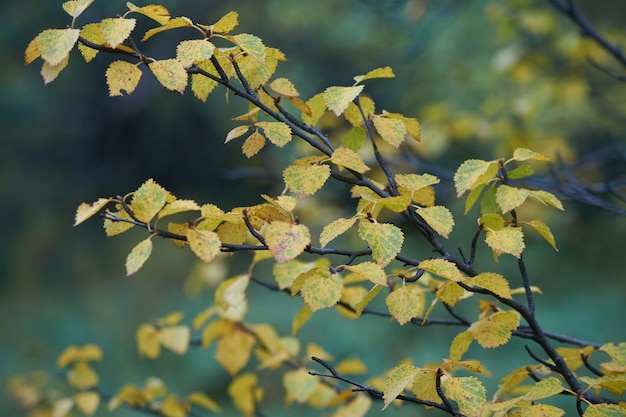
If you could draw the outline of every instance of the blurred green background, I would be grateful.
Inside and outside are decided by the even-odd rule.
[[[259,203],[259,194],[277,195],[281,188],[274,182],[287,162],[268,150],[250,161],[241,156],[238,144],[223,145],[225,134],[236,125],[231,119],[246,109],[232,95],[226,104],[220,88],[203,105],[188,91],[183,95],[163,90],[147,72],[134,95],[109,98],[103,74],[111,57],[101,54],[89,65],[74,51],[68,68],[50,85],[44,86],[39,73],[40,61],[24,68],[23,51],[30,40],[44,28],[63,27],[70,22],[57,1],[24,0],[0,5],[0,35],[3,63],[0,67],[0,228],[0,381],[5,386],[9,376],[41,369],[55,373],[55,357],[69,344],[98,343],[105,352],[105,364],[96,364],[104,387],[113,390],[128,382],[141,385],[148,375],[162,377],[174,391],[202,390],[212,394],[224,393],[230,377],[211,362],[212,351],[195,350],[182,358],[169,353],[156,362],[138,358],[133,335],[139,323],[182,309],[191,317],[212,302],[210,291],[192,299],[184,294],[183,284],[196,262],[188,251],[177,250],[168,241],[157,242],[152,259],[133,278],[125,278],[124,257],[142,235],[139,231],[107,240],[97,219],[72,229],[76,205],[105,196],[127,193],[150,177],[180,197],[218,204],[222,208]],[[183,15],[210,24],[232,9],[240,13],[239,31],[252,33],[285,52],[290,61],[281,64],[278,74],[292,79],[305,100],[330,85],[350,85],[353,77],[380,66],[392,65],[398,78],[371,82],[366,89],[381,108],[421,120],[424,142],[415,148],[422,168],[434,164],[450,173],[463,159],[501,157],[516,146],[527,146],[575,164],[577,155],[625,142],[626,86],[587,64],[590,58],[609,69],[620,70],[608,56],[580,37],[575,27],[542,1],[371,0],[261,1],[243,0],[221,1],[163,0],[173,15]],[[557,253],[539,239],[529,239],[526,257],[531,278],[545,293],[538,297],[538,315],[548,329],[599,342],[624,340],[624,217],[566,199],[567,213],[547,216],[561,250]],[[335,358],[360,357],[369,363],[371,376],[407,357],[420,364],[443,357],[455,329],[400,327],[371,316],[357,322],[334,321],[336,312],[323,312],[301,330],[302,340],[322,344]],[[282,333],[289,334],[291,318],[301,305],[253,286],[250,297],[261,310],[254,320],[275,320]],[[626,3],[606,0],[601,6],[580,9],[614,42],[626,41],[623,25]],[[473,349],[471,355],[497,361],[493,374],[502,375],[528,359],[513,356],[523,344],[498,352]],[[276,380],[266,388],[268,399],[262,410],[273,416],[307,412],[296,405],[281,411],[282,389]],[[475,219],[458,211],[457,226],[449,247],[468,247]],[[92,4],[81,23],[124,11],[124,2],[106,0]],[[146,46],[145,53],[167,58],[179,35],[165,35]],[[0,410],[5,415],[22,415],[3,393]],[[498,267],[516,277],[512,263],[504,259]],[[405,406],[397,415],[421,415],[422,411]],[[593,167],[586,173],[595,180],[608,174]],[[444,204],[451,195],[449,182],[440,189]],[[609,175],[622,175],[623,166],[612,167]],[[489,255],[480,261],[490,269]],[[370,341],[386,341],[380,347]]]

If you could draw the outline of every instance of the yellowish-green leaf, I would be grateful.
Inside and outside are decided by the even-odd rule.
[[[98,375],[88,363],[80,361],[76,363],[68,372],[67,376],[67,380],[70,385],[77,388],[81,390],[92,388],[97,385],[99,380]]]
[[[266,226],[264,232],[264,236],[266,243],[272,254],[278,263],[282,263],[295,258],[303,252],[306,246],[310,244],[310,234],[309,230],[305,225],[299,224],[293,224],[280,221],[274,221]]]
[[[355,76],[354,79],[357,83],[370,79],[377,78],[394,78],[395,76],[391,67],[388,66],[386,67],[377,68],[368,72],[367,74],[363,75]]]
[[[415,192],[428,186],[436,184],[440,182],[439,178],[430,174],[398,174],[394,176],[396,181],[397,185],[406,189],[411,192]]]
[[[392,316],[397,320],[400,325],[404,325],[414,318],[420,316],[424,313],[425,305],[425,297],[423,292],[419,287],[402,285],[389,294],[386,298],[386,304]]]
[[[84,10],[92,4],[94,0],[70,0],[63,3],[62,7],[64,11],[74,18],[76,18],[80,16]]]
[[[421,216],[432,229],[447,239],[452,230],[454,225],[454,219],[450,210],[443,206],[433,206],[431,207],[417,208],[417,214]]]
[[[103,198],[99,198],[98,200],[91,204],[85,203],[80,204],[76,211],[75,218],[74,226],[78,225],[90,218],[97,213],[107,205],[111,200]]]
[[[430,401],[441,405],[442,401],[437,392],[436,385],[436,370],[427,368],[419,370],[413,381],[411,392],[416,395],[416,397],[426,401]]]
[[[83,26],[80,31],[80,36],[86,40],[98,45],[104,44],[104,38],[100,27],[100,23],[91,23]],[[78,48],[86,62],[92,61],[98,53],[99,51],[95,49],[89,47],[79,42]]]
[[[322,165],[291,165],[284,169],[283,174],[284,182],[291,191],[297,194],[306,195],[311,195],[320,190],[330,175],[330,167],[324,164]]]
[[[200,230],[193,228],[189,228],[187,231],[187,237],[190,248],[198,258],[205,262],[209,263],[215,259],[220,252],[221,244],[219,237],[214,231]]]
[[[140,269],[149,257],[152,251],[153,246],[151,238],[147,238],[135,246],[131,251],[127,257],[126,262],[126,272],[128,276],[132,275]]]
[[[135,65],[126,61],[113,61],[106,70],[106,79],[110,96],[122,96],[122,89],[128,94],[130,94],[134,91],[138,84],[142,75],[142,71]]]
[[[248,362],[250,358],[251,348],[255,345],[256,341],[253,335],[238,328],[234,327],[231,333],[223,337],[217,342],[216,355],[217,362],[232,375],[237,374]]]
[[[155,21],[161,25],[165,25],[169,22],[170,18],[170,14],[168,10],[163,5],[154,4],[138,7],[128,1],[126,4],[130,11],[135,13],[139,13]]]
[[[354,306],[355,312],[357,315],[361,315],[363,311],[372,300],[376,297],[383,287],[384,286],[376,285]]]
[[[512,159],[516,161],[536,160],[539,161],[550,161],[550,158],[541,154],[530,150],[525,148],[517,148],[514,152]]]
[[[55,66],[51,66],[46,61],[42,66],[40,73],[44,81],[44,84],[48,84],[55,80],[63,69],[67,67],[69,60],[69,53],[60,63]]]
[[[483,288],[490,291],[499,296],[506,299],[511,299],[511,292],[509,284],[505,277],[497,273],[486,272],[465,280],[464,283],[469,285]]]
[[[407,134],[406,126],[402,120],[393,118],[376,115],[373,118],[373,123],[378,133],[384,141],[388,143],[395,148],[398,148],[400,144],[404,141],[404,139]]]
[[[143,184],[133,193],[133,197],[130,206],[136,218],[141,221],[147,223],[151,221],[158,212],[162,209],[166,202],[167,193],[165,189],[151,179],[149,179]]]
[[[485,229],[490,230],[500,230],[504,228],[505,223],[504,219],[501,215],[494,213],[489,213],[491,214],[486,214],[482,216],[479,220],[479,224],[481,224]]]
[[[362,276],[366,279],[374,283],[383,286],[388,286],[386,274],[383,268],[377,264],[372,262],[364,262],[356,265],[346,265],[345,269],[355,273]]]
[[[331,241],[344,233],[353,226],[356,221],[356,218],[340,218],[334,221],[323,227],[322,231],[320,235],[320,243],[321,247],[324,247]]]
[[[39,48],[38,41],[38,37],[37,37],[30,41],[25,51],[24,56],[24,60],[26,65],[28,65],[41,56],[41,52]]]
[[[364,124],[365,120],[363,115],[367,116],[375,114],[375,105],[374,101],[370,98],[366,96],[363,96],[359,98],[360,107],[355,104],[355,102],[350,102],[345,110],[343,114],[346,120],[354,127],[360,127]]]
[[[348,133],[342,140],[341,147],[350,149],[355,152],[358,152],[361,148],[365,140],[365,132],[363,128],[358,126],[352,128]]]
[[[381,223],[372,223],[366,220],[362,220],[359,224],[359,236],[368,243],[372,251],[372,256],[377,263],[383,268],[390,263],[401,250],[404,239],[404,233],[396,226],[391,224]]]
[[[435,294],[437,299],[450,306],[454,306],[459,300],[461,300],[466,293],[464,289],[456,282],[452,281],[445,281],[439,285]],[[426,318],[430,312],[430,309],[427,311]]]
[[[79,392],[74,395],[74,400],[77,408],[83,413],[88,416],[93,415],[96,411],[100,403],[100,394],[96,392],[84,391],[86,392]]]
[[[234,29],[238,24],[238,17],[239,17],[237,12],[231,11],[219,19],[212,27],[212,31],[218,33],[224,34],[228,33]]]
[[[449,356],[450,360],[456,361],[460,361],[469,348],[473,340],[473,337],[471,333],[467,331],[465,331],[456,335],[452,342],[450,346],[449,352]]]
[[[335,164],[351,170],[355,171],[359,173],[363,173],[367,172],[370,168],[365,164],[363,158],[356,152],[351,149],[344,147],[338,147],[333,153],[331,157],[331,161]]]
[[[507,175],[509,179],[521,179],[533,175],[534,171],[529,165],[521,165],[516,168],[510,171],[509,171]]]
[[[484,184],[490,181],[498,173],[498,164],[494,161],[489,161],[470,159],[463,162],[454,175],[454,182],[458,198],[467,191]]]
[[[111,48],[115,49],[127,39],[135,27],[136,23],[136,19],[132,18],[127,19],[120,17],[118,18],[106,18],[101,21],[100,26],[105,43]]]
[[[135,226],[133,225],[135,224],[122,221],[113,222],[113,221],[106,219],[104,221],[104,227],[106,236],[109,237],[115,236],[125,232]],[[125,212],[116,213],[117,216],[124,218],[130,219]]]
[[[519,323],[519,317],[518,313],[511,311],[500,311],[487,318],[484,318],[472,324],[468,330],[479,344],[485,348],[495,348],[508,342],[511,336],[512,331],[518,327]]]
[[[296,370],[287,372],[283,376],[283,384],[289,396],[294,399],[298,403],[304,403],[316,389],[320,383],[320,379],[310,375],[306,369],[300,368]]]
[[[385,381],[385,385],[383,390],[384,396],[383,394],[384,405],[383,410],[390,405],[395,398],[403,392],[406,388],[412,384],[420,369],[412,365],[406,364],[402,364],[389,371],[388,376]]]
[[[513,187],[506,185],[500,185],[496,191],[496,200],[499,206],[502,211],[502,213],[506,213],[517,208],[524,203],[524,202],[530,194],[529,190]]]
[[[319,274],[313,274],[306,279],[301,288],[301,293],[306,303],[310,308],[312,312],[331,307],[335,305],[341,299],[343,287],[343,282],[337,274],[330,274],[332,275],[317,273]],[[323,268],[318,268],[317,271],[323,271]]]
[[[160,219],[167,216],[183,212],[190,211],[196,211],[200,210],[200,206],[196,202],[192,200],[176,200],[166,205],[162,210],[160,210],[157,216]]]
[[[626,372],[626,342],[622,342],[617,345],[611,342],[600,347],[599,351],[600,350],[608,354],[612,361],[601,363],[602,369],[607,372],[614,373],[622,373]]]
[[[189,345],[190,337],[190,330],[188,326],[175,326],[173,327],[166,327],[160,330],[159,335],[159,340],[162,346],[178,354],[183,354],[186,352]]]
[[[480,204],[480,211],[481,215],[499,213],[501,210],[496,200],[497,187],[492,183],[483,194]],[[477,187],[482,187],[488,184],[482,184]]]
[[[492,249],[497,256],[502,253],[511,254],[519,259],[525,247],[523,236],[523,233],[520,227],[506,227],[499,230],[488,230],[485,241]]]
[[[312,114],[304,113],[302,115],[302,120],[309,125],[315,125],[323,115],[326,109],[326,106],[323,93],[319,93],[307,101],[306,103]]]
[[[527,224],[537,231],[554,249],[558,251],[555,239],[549,227],[541,220],[536,219],[524,223]]]
[[[160,352],[160,343],[158,330],[152,325],[143,323],[145,324],[140,325],[137,331],[136,336],[137,344],[140,355],[153,359],[159,358]]]
[[[187,86],[188,80],[188,75],[181,62],[176,59],[168,59],[150,62],[149,67],[161,85],[171,91],[177,91],[182,94]]]
[[[354,375],[367,373],[367,367],[365,363],[359,359],[353,358],[347,359],[342,361],[336,365],[335,370],[340,374],[352,374]]]
[[[290,127],[286,124],[282,122],[257,122],[256,125],[259,128],[263,129],[266,137],[275,145],[279,147],[283,147],[292,140],[292,132]]]
[[[197,39],[195,40],[186,40],[181,42],[176,49],[176,57],[186,69],[192,65],[192,64],[201,62],[210,59],[214,52],[215,47],[211,42],[206,39]]]
[[[192,392],[188,397],[189,402],[198,406],[202,407],[207,410],[211,411],[215,413],[220,413],[221,409],[218,403],[214,400],[203,393],[199,392]]]
[[[456,402],[460,412],[467,416],[480,417],[486,402],[486,389],[476,377],[454,377],[446,380],[442,383],[446,397]]]
[[[56,67],[67,60],[69,53],[76,43],[81,30],[68,28],[66,29],[50,29],[42,31],[35,39],[37,48],[42,58],[50,68]],[[34,47],[29,45],[26,52],[32,51]],[[32,55],[27,54],[26,60],[27,64]]]
[[[145,41],[154,35],[161,32],[177,28],[193,26],[193,22],[189,18],[185,17],[178,17],[171,19],[164,25],[148,30],[143,37],[142,42]]]
[[[421,262],[417,267],[449,280],[456,281],[463,281],[466,277],[458,268],[455,264],[449,261],[442,259],[428,259]]]
[[[615,404],[590,404],[586,409],[582,417],[624,417],[626,414],[626,408],[622,406]]]
[[[529,197],[535,200],[551,206],[563,211],[564,209],[561,201],[553,194],[546,191],[540,190],[536,190],[534,191],[530,191]]]
[[[563,392],[563,387],[561,382],[558,378],[554,377],[548,377],[538,382],[525,394],[524,393],[524,398],[531,401],[552,397]]]
[[[324,104],[325,102],[327,108],[332,111],[338,116],[342,114],[350,103],[360,94],[364,87],[362,84],[358,86],[348,87],[341,87],[337,86],[329,87],[324,91],[323,96]]]
[[[277,78],[268,84],[271,89],[275,92],[282,96],[289,97],[296,97],[300,95],[297,90],[291,81],[285,78]]]
[[[486,184],[484,184],[476,187],[470,190],[466,199],[465,205],[465,209],[464,214],[467,215],[467,214],[471,209],[474,205],[480,196]]]
[[[232,41],[238,45],[242,50],[244,52],[251,56],[253,59],[262,64],[265,65],[266,52],[265,47],[261,39],[256,36],[249,34],[245,34],[245,33],[227,37]]]
[[[219,83],[203,75],[199,74],[191,74],[191,88],[194,96],[203,102],[205,102],[209,95]],[[210,64],[206,63],[211,61],[206,61],[198,64],[198,66],[204,70],[210,73],[215,71]]]

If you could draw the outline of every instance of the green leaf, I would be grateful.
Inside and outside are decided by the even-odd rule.
[[[121,17],[119,18],[106,18],[101,21],[100,26],[105,43],[110,47],[114,49],[124,42],[130,35],[136,24],[136,19],[133,18],[127,19]]]
[[[126,262],[126,271],[128,277],[138,271],[149,257],[152,251],[153,245],[151,238],[147,238],[135,246],[131,251],[127,257]]]
[[[378,294],[383,287],[379,285],[375,285],[354,307],[356,315],[361,315],[363,311],[367,306]]]
[[[348,265],[344,266],[345,269],[355,273],[376,284],[383,286],[388,286],[387,279],[384,269],[377,264],[372,262],[365,262],[355,265]]]
[[[149,179],[134,192],[130,206],[136,218],[140,221],[147,223],[151,221],[158,212],[162,209],[166,202],[166,190],[151,179]]]
[[[321,247],[324,247],[331,241],[344,233],[353,226],[356,221],[356,218],[340,218],[334,221],[323,227],[322,231],[320,235],[320,243]]]
[[[286,372],[283,376],[283,384],[289,396],[294,399],[298,403],[304,403],[313,393],[320,383],[320,379],[309,374],[307,370],[302,368],[295,370]]]
[[[470,326],[467,331],[471,333],[475,340],[484,348],[494,348],[502,345],[508,342],[511,336],[512,331],[518,327],[520,318],[518,313],[513,311],[501,311],[495,313],[489,317],[481,319]]]
[[[77,42],[80,32],[78,29],[69,29],[51,29],[45,30],[38,35],[35,39],[37,50],[40,54],[42,58],[49,67],[54,67],[63,63],[67,58],[71,50]],[[26,59],[27,64],[33,60]],[[29,44],[27,51],[31,48]]]
[[[262,41],[259,37],[249,34],[244,33],[236,35],[227,37],[230,40],[237,44],[242,50],[244,52],[251,56],[254,60],[264,65],[265,65],[266,52],[265,47]]]
[[[523,233],[520,227],[506,227],[500,230],[488,230],[485,241],[494,252],[497,255],[504,253],[515,256],[516,258],[520,258],[525,246],[523,237]]]
[[[486,184],[481,185],[477,186],[469,191],[465,204],[465,209],[464,214],[467,215],[467,214],[471,209],[474,205],[480,196]]]
[[[221,244],[219,237],[214,231],[200,230],[193,228],[189,228],[187,231],[187,237],[190,248],[199,259],[207,263],[212,262],[220,252]]]
[[[497,273],[486,272],[467,279],[463,283],[486,289],[503,298],[507,299],[511,299],[511,292],[509,284],[505,277]]]
[[[498,205],[502,211],[502,213],[506,213],[519,207],[527,198],[530,195],[530,191],[526,189],[517,188],[506,185],[500,185],[496,191],[496,201]]]
[[[100,198],[92,204],[84,203],[80,204],[76,211],[75,218],[74,226],[78,225],[90,218],[104,208],[111,200],[104,198]]]
[[[84,11],[88,7],[92,4],[94,0],[70,0],[63,3],[62,7],[64,11],[74,18],[79,17]]]
[[[129,2],[125,3],[131,12],[141,14],[155,21],[161,25],[165,25],[169,22],[170,18],[170,13],[164,6],[155,4],[139,7]]]
[[[626,408],[616,404],[592,404],[588,406],[583,415],[583,417],[624,417],[626,414]]]
[[[306,303],[310,308],[312,312],[331,307],[337,304],[341,298],[343,287],[343,282],[337,274],[329,274],[328,269],[322,268],[316,268],[317,273],[313,274],[306,279],[301,288],[301,293]]]
[[[412,365],[406,364],[401,364],[388,372],[388,376],[385,381],[385,385],[383,391],[383,395],[384,405],[383,410],[389,406],[395,398],[399,395],[411,384],[412,384],[414,379],[420,371],[420,369]]]
[[[397,320],[400,325],[404,325],[414,318],[423,315],[425,307],[425,297],[423,292],[419,287],[402,285],[389,294],[386,298],[386,304],[392,316]]]
[[[126,61],[113,61],[106,70],[106,80],[110,96],[122,96],[122,89],[128,94],[130,94],[134,91],[138,84],[142,75],[142,71],[135,65]]]
[[[467,416],[474,416],[478,417],[482,415],[482,411],[486,403],[486,389],[476,377],[454,377],[446,380],[442,383],[446,397],[456,402],[458,408],[461,413]]]
[[[147,31],[143,37],[142,42],[147,40],[154,35],[161,32],[177,28],[193,26],[193,22],[189,18],[185,17],[177,17],[168,21],[167,24],[161,26]]]
[[[161,60],[152,62],[148,65],[151,70],[161,85],[171,91],[177,91],[182,94],[187,86],[188,80],[188,75],[181,62],[176,59],[169,59],[165,60]]]
[[[385,67],[377,68],[368,72],[367,74],[363,75],[355,76],[354,79],[357,83],[370,79],[377,78],[394,78],[395,76],[391,67],[387,66]]]
[[[431,228],[445,238],[447,239],[452,230],[454,225],[454,219],[452,214],[449,209],[443,206],[433,206],[431,207],[417,208],[416,211],[418,215],[422,217]]]
[[[540,399],[552,397],[563,392],[564,387],[559,379],[555,377],[548,377],[536,383],[528,392],[524,394],[524,398],[530,401],[534,401]]]
[[[331,157],[331,161],[335,164],[362,174],[366,172],[370,169],[364,162],[363,158],[356,152],[351,149],[343,147],[338,147],[333,153]]]
[[[541,220],[536,219],[524,223],[529,225],[535,229],[557,252],[558,250],[555,239],[549,227]]]
[[[283,179],[289,190],[297,194],[306,195],[311,195],[316,193],[323,186],[330,175],[331,171],[329,165],[289,165],[283,172]]]
[[[481,215],[494,214],[500,212],[501,210],[496,200],[496,194],[498,187],[493,184],[491,184],[483,194],[480,204],[480,211]],[[487,184],[483,184],[478,186],[481,187]]]
[[[278,263],[282,263],[295,258],[301,254],[310,242],[310,234],[309,230],[306,226],[299,224],[293,224],[280,221],[273,221],[264,228],[264,236],[267,246]]]
[[[525,165],[521,165],[507,173],[509,179],[520,179],[525,178],[534,174],[534,171],[531,166],[527,165],[523,164]]]
[[[366,220],[362,220],[359,224],[359,236],[368,243],[372,251],[372,256],[377,263],[382,267],[389,264],[401,250],[404,239],[403,232],[396,225],[381,223],[372,223]]]
[[[428,259],[428,260],[421,261],[417,268],[427,271],[444,278],[453,281],[457,282],[462,281],[467,278],[458,268],[455,264],[449,261],[442,259]]]
[[[485,184],[495,177],[498,171],[498,164],[494,161],[489,161],[470,159],[463,162],[454,175],[454,182],[458,198],[467,191],[479,186]]]
[[[398,119],[376,115],[373,118],[373,123],[376,129],[376,130],[383,140],[395,148],[398,148],[403,141],[407,133],[406,127],[403,121]]]
[[[186,40],[181,42],[176,49],[176,57],[186,69],[192,65],[192,64],[201,62],[210,59],[213,55],[215,47],[213,44],[206,39],[197,39],[195,40]]]
[[[263,129],[266,137],[275,145],[279,147],[283,147],[292,140],[292,132],[290,127],[286,123],[280,122],[257,122],[255,125],[259,128]]]
[[[512,159],[516,161],[536,160],[539,161],[550,161],[550,158],[541,154],[530,150],[525,148],[517,148],[514,152]]]
[[[350,103],[360,94],[364,87],[362,84],[358,86],[348,87],[340,87],[336,86],[327,88],[323,94],[323,99],[328,109],[334,112],[337,117],[342,114]]]

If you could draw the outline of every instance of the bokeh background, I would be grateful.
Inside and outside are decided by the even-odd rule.
[[[0,38],[3,62],[0,66],[0,379],[4,389],[10,376],[42,369],[54,373],[56,356],[69,344],[99,343],[105,353],[105,365],[96,364],[104,387],[113,390],[128,382],[140,385],[150,375],[162,377],[174,391],[201,390],[223,394],[230,378],[211,361],[212,351],[196,350],[183,357],[167,353],[158,362],[138,358],[133,336],[138,324],[180,309],[192,317],[212,301],[210,290],[190,298],[183,285],[196,266],[193,256],[164,241],[157,243],[152,258],[137,275],[125,278],[124,257],[142,235],[138,232],[110,239],[105,238],[98,219],[72,229],[74,210],[82,202],[131,191],[150,177],[180,197],[215,203],[224,208],[258,203],[260,193],[275,195],[281,191],[274,181],[287,163],[280,155],[267,150],[252,160],[242,158],[238,144],[223,145],[225,135],[245,106],[219,89],[203,105],[188,91],[183,95],[163,90],[148,73],[133,96],[109,98],[103,74],[110,58],[104,54],[88,65],[74,52],[68,67],[52,85],[44,86],[39,73],[39,62],[24,68],[23,51],[30,40],[46,27],[63,27],[70,22],[58,1],[24,0],[0,5]],[[277,72],[293,81],[305,99],[331,85],[350,85],[353,76],[380,66],[392,65],[398,78],[371,82],[366,89],[380,107],[421,120],[424,140],[415,149],[418,168],[450,174],[463,159],[502,157],[513,147],[526,146],[576,165],[582,155],[608,148],[615,151],[588,159],[579,180],[597,182],[624,175],[624,160],[613,160],[625,143],[626,86],[589,64],[589,60],[615,73],[623,69],[591,42],[581,38],[576,27],[541,0],[472,1],[440,0],[408,0],[224,1],[162,0],[174,15],[184,15],[208,24],[232,9],[240,14],[239,32],[254,33],[289,57]],[[623,318],[626,289],[624,272],[624,216],[565,198],[567,212],[545,216],[557,238],[559,253],[540,240],[530,240],[526,257],[532,280],[544,290],[538,298],[538,313],[548,329],[599,342],[624,341]],[[370,365],[369,376],[410,357],[418,364],[441,359],[452,337],[449,329],[401,327],[373,317],[345,325],[333,311],[313,318],[300,333],[303,340],[322,344],[337,360],[359,356]],[[625,2],[605,0],[601,6],[580,3],[582,13],[615,43],[626,41],[622,18],[626,13]],[[252,287],[253,304],[259,307],[257,321],[274,320],[283,333],[289,333],[291,319],[300,306],[283,296]],[[293,405],[281,410],[283,390],[277,380],[267,386],[266,415],[305,415],[306,409]],[[475,357],[488,357],[497,363],[494,373],[500,375],[528,358],[515,356],[522,344],[501,352],[471,351]],[[86,22],[123,11],[125,2],[106,0],[94,3],[81,21]],[[468,247],[474,220],[460,212],[450,247]],[[145,47],[146,53],[168,58],[179,35],[166,35]],[[0,398],[0,414],[23,415],[4,392]],[[421,411],[405,406],[397,415],[420,415]],[[450,184],[444,181],[441,203],[448,203]],[[503,259],[498,268],[510,269],[513,264]],[[135,415],[122,409],[117,415]]]

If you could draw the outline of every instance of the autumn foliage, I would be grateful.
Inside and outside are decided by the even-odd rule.
[[[282,375],[285,401],[307,404],[328,416],[362,416],[382,409],[393,415],[393,404],[439,410],[453,416],[560,416],[566,412],[549,401],[557,396],[565,397],[574,410],[588,417],[626,415],[622,394],[626,389],[626,343],[599,344],[544,330],[535,313],[535,293],[539,290],[528,275],[524,258],[528,234],[536,234],[556,250],[558,246],[549,226],[540,218],[522,218],[518,212],[521,206],[538,205],[548,210],[565,210],[560,200],[550,191],[530,187],[526,181],[550,157],[522,147],[496,160],[468,159],[453,174],[456,197],[464,200],[465,217],[455,218],[451,208],[437,203],[436,187],[439,177],[407,169],[400,156],[422,139],[418,119],[377,108],[373,98],[366,95],[368,80],[395,77],[391,67],[375,68],[343,86],[332,86],[308,99],[301,98],[296,86],[288,79],[273,77],[285,54],[251,33],[235,33],[239,15],[234,11],[206,25],[186,17],[172,17],[163,5],[135,6],[131,2],[119,16],[79,26],[80,15],[94,0],[71,0],[62,5],[71,19],[68,28],[44,30],[31,41],[24,54],[27,65],[41,58],[44,83],[52,82],[64,70],[75,47],[87,63],[101,53],[121,57],[111,61],[105,74],[110,96],[130,95],[149,72],[167,89],[182,93],[189,90],[201,101],[220,88],[249,103],[247,113],[234,117],[235,125],[225,138],[226,146],[240,146],[244,157],[251,158],[268,147],[278,153],[295,139],[308,145],[281,171],[285,190],[279,195],[262,195],[231,209],[183,198],[150,179],[130,192],[81,204],[76,211],[75,226],[100,214],[109,238],[140,227],[146,234],[128,254],[125,264],[127,275],[135,274],[151,258],[155,238],[165,238],[205,262],[248,263],[245,272],[221,279],[214,292],[213,303],[188,320],[178,311],[139,325],[136,334],[137,349],[142,357],[158,360],[163,349],[183,355],[190,349],[216,348],[215,359],[233,378],[225,383],[234,406],[245,416],[259,415],[264,400],[264,382],[257,371],[268,368]],[[10,392],[37,416],[67,416],[74,407],[87,415],[123,407],[169,417],[218,413],[223,406],[210,392],[170,393],[164,381],[149,377],[144,386],[127,385],[108,393],[99,385],[98,364],[106,356],[97,345],[70,346],[60,354],[57,364],[69,389],[60,392],[49,387],[41,376],[17,376],[9,383]],[[346,326],[379,314],[407,326],[445,325],[460,328],[439,363],[417,364],[399,356],[396,366],[380,375],[365,376],[368,365],[354,358],[334,364],[322,341],[302,348],[297,335],[316,312],[335,308]],[[271,323],[257,323],[248,308],[247,291],[252,284],[302,300],[302,309],[292,318],[292,334],[279,334]],[[528,364],[504,376],[485,363],[465,356],[472,343],[483,349],[498,349],[514,338],[528,340]],[[158,41],[159,33],[190,27],[198,37],[180,42],[169,58],[159,59],[142,54],[139,41]],[[340,185],[331,191],[350,203],[337,208],[335,218],[318,218],[300,208],[332,183]],[[474,265],[478,250],[490,250],[495,263],[501,256],[515,259],[520,276],[512,278]],[[458,221],[476,225],[474,235],[465,237],[466,254],[447,241]],[[321,118],[346,127],[342,137],[329,136],[319,127]],[[433,251],[421,254],[412,248],[408,238],[425,241]],[[154,27],[143,34],[135,34],[137,19],[153,20]],[[488,377],[500,378],[499,390],[488,393],[483,382]],[[473,314],[463,315],[455,310],[461,304],[472,304]],[[261,276],[257,271],[268,266],[273,276]],[[436,309],[448,318],[431,318]]]

